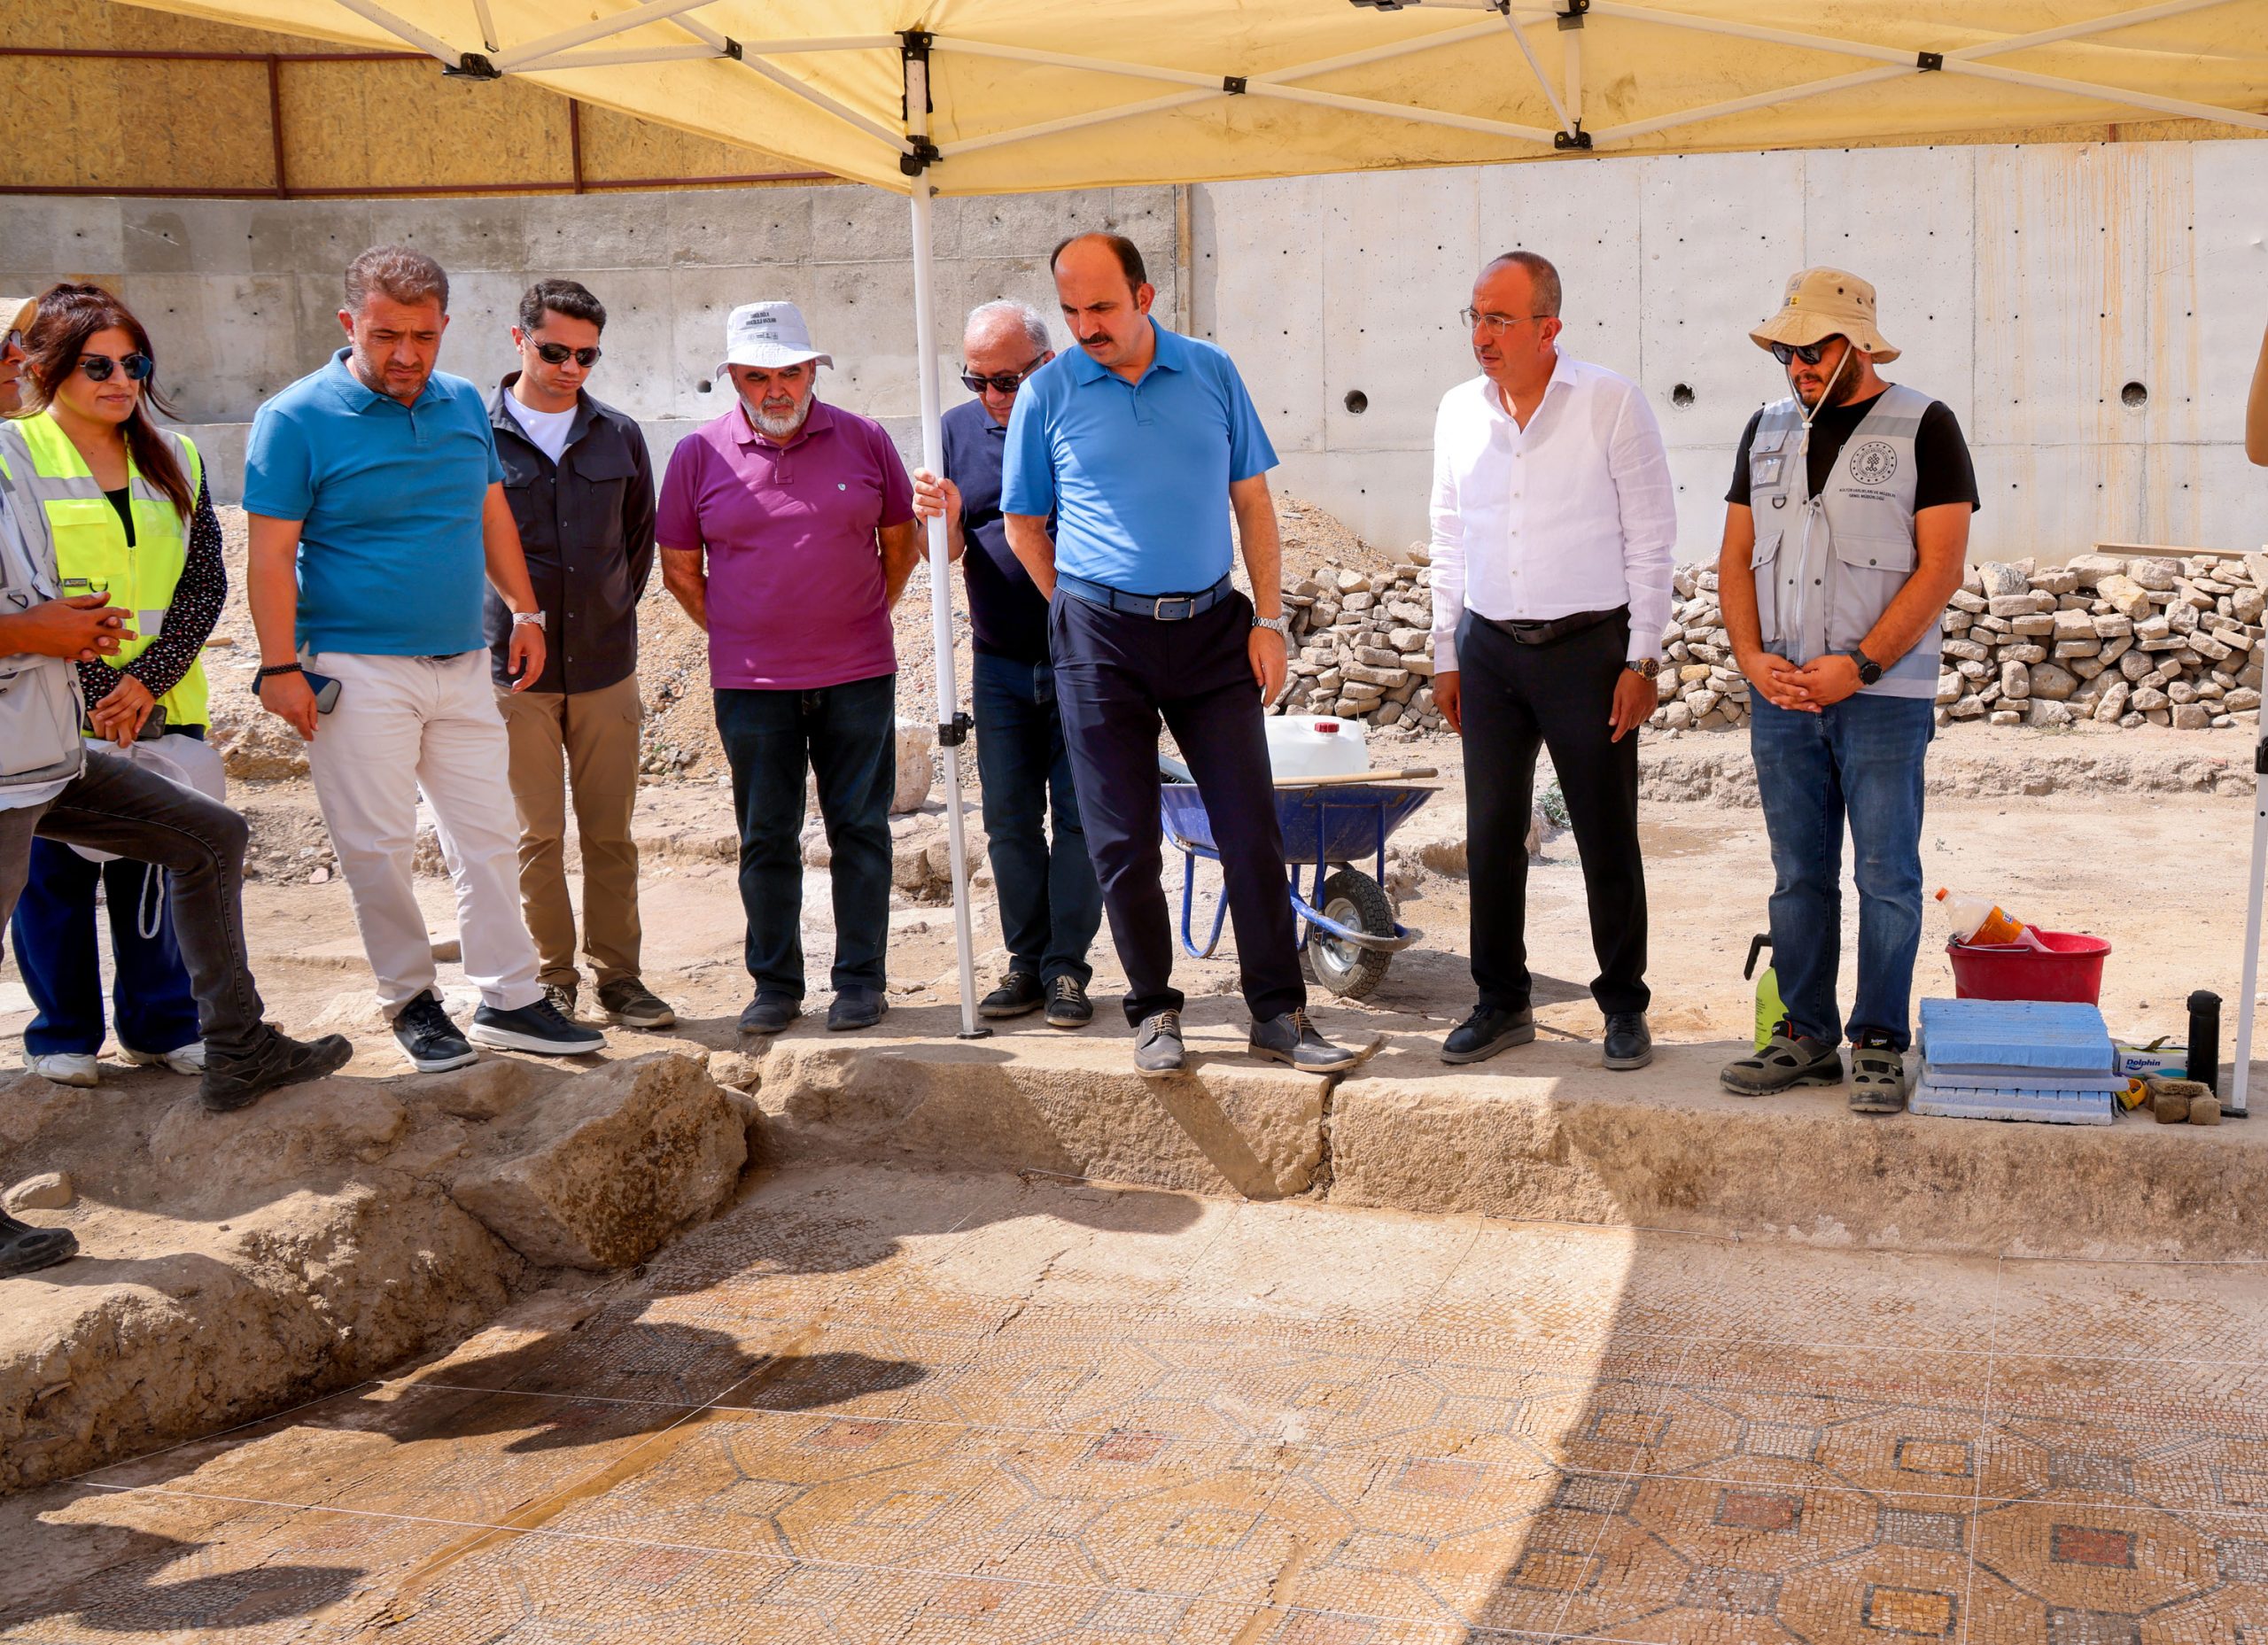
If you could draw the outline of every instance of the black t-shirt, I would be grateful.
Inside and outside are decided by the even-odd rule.
[[[1915,438],[1916,488],[1915,511],[1935,506],[1966,501],[1973,510],[1982,507],[1972,462],[1955,415],[1942,402],[1932,401],[1921,417]],[[1816,497],[1828,482],[1843,446],[1873,406],[1879,395],[1821,410],[1814,417],[1807,466],[1810,493]],[[1750,452],[1763,412],[1761,407],[1747,423],[1740,441],[1728,502],[1748,505],[1751,498]]]

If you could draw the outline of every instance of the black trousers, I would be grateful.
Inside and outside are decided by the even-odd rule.
[[[1628,648],[1627,618],[1612,619],[1549,645],[1526,646],[1486,619],[1466,613],[1457,635],[1467,787],[1472,966],[1480,1005],[1516,1010],[1531,1005],[1531,983],[1524,931],[1527,866],[1525,842],[1532,814],[1538,748],[1549,748],[1583,867],[1598,974],[1591,983],[1593,997],[1606,1013],[1643,1012],[1651,998],[1643,980],[1647,945],[1646,896],[1637,826],[1638,733],[1612,741],[1610,709]]]
[[[1220,854],[1245,998],[1255,1021],[1271,1019],[1306,1004],[1259,696],[1247,657],[1252,604],[1239,594],[1192,619],[1169,621],[1113,611],[1059,590],[1051,605],[1049,626],[1056,694],[1080,812],[1118,955],[1130,980],[1124,1007],[1130,1023],[1184,1002],[1170,983],[1175,937],[1162,874],[1158,754],[1160,719],[1170,728],[1202,795]]]

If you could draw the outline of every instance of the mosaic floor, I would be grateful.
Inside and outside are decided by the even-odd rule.
[[[0,1640],[390,1641],[395,1645],[1058,1641],[1470,1645],[1518,1641],[1976,1641],[1979,1645],[2264,1645],[2268,1629],[2268,1275],[2247,1266],[2118,1265],[1811,1252],[1691,1237],[1210,1201],[1154,1191],[851,1170],[783,1176],[614,1291],[537,1301],[447,1357],[253,1426],[0,1505]]]

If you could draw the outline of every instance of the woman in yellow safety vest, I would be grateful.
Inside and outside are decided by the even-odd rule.
[[[198,656],[221,610],[227,587],[220,532],[198,449],[186,437],[158,427],[152,411],[174,414],[158,391],[154,352],[144,325],[113,295],[90,284],[59,283],[43,294],[26,340],[28,416],[0,425],[0,456],[27,528],[45,524],[67,593],[107,593],[132,635],[114,658],[78,663],[89,734],[196,787],[217,787],[218,760],[202,745],[208,718],[206,682]],[[29,878],[12,919],[15,954],[39,1013],[23,1035],[26,1066],[58,1083],[92,1087],[105,1028],[95,916],[97,883],[105,889],[115,965],[113,997],[120,1051],[128,1061],[194,1075],[204,1064],[195,1002],[177,946],[160,871],[136,861],[95,862],[44,839],[33,844]]]

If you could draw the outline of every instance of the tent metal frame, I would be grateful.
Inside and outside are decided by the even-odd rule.
[[[1627,0],[1561,0],[1565,9],[1520,9],[1511,0],[1350,0],[1386,15],[1419,9],[1487,13],[1480,20],[1403,35],[1360,50],[1255,73],[1222,74],[1043,50],[912,28],[903,34],[735,41],[693,15],[717,0],[651,0],[505,50],[497,39],[486,0],[472,0],[485,51],[463,52],[370,0],[338,0],[338,4],[462,76],[481,78],[708,58],[734,61],[885,146],[909,183],[923,462],[932,472],[942,468],[941,389],[933,303],[933,167],[960,155],[1232,97],[1254,97],[1477,133],[1551,151],[1590,150],[1765,106],[1792,103],[1911,74],[1940,73],[2096,100],[2108,105],[2268,131],[2268,115],[1985,63],[1984,58],[2140,25],[2240,0],[2162,0],[2025,34],[1936,52],[1682,13]],[[1582,35],[1596,20],[1666,27],[1860,58],[1873,66],[1588,132],[1583,120]],[[1551,128],[1332,92],[1297,83],[1340,70],[1490,37],[1507,27],[1557,123]],[[929,82],[933,57],[942,52],[1177,87],[1165,94],[939,144],[930,135]],[[946,522],[937,518],[928,528],[939,743],[943,750],[963,1037],[979,1037],[967,888],[960,756],[971,723],[958,707]],[[894,131],[799,78],[773,58],[894,50],[901,55],[905,129]],[[2268,786],[2264,786],[2256,832],[2250,917],[2233,1106],[2242,1113],[2268,845]],[[668,22],[692,36],[691,43],[585,50],[649,25]],[[1525,30],[1549,22],[1559,32],[1563,81],[1557,90]]]

